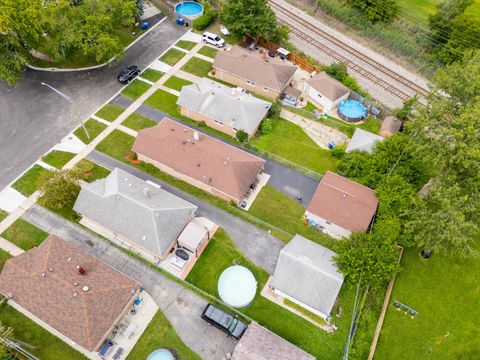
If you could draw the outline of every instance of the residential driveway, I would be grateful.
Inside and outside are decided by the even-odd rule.
[[[164,276],[157,271],[142,263],[80,226],[66,220],[38,205],[34,205],[22,216],[25,220],[50,233],[58,236],[110,265],[141,283],[142,287],[149,293],[172,324],[177,333],[186,344],[204,359],[220,360],[225,358],[225,354],[233,351],[236,341],[217,329],[209,325],[201,319],[201,314],[208,302],[203,298]]]
[[[160,180],[124,163],[112,158],[105,154],[94,150],[86,158],[109,169],[120,168],[142,179],[151,181],[160,184],[165,190],[198,206],[199,208],[198,215],[206,217],[210,219],[221,227],[224,228],[249,259],[273,275],[281,248],[286,245],[282,241],[253,225],[207,202],[201,200]]]
[[[43,72],[30,70],[24,72],[21,79],[14,87],[10,88],[4,82],[0,82],[0,151],[2,155],[0,159],[0,167],[2,171],[0,175],[0,190],[19,175],[50,148],[58,142],[80,123],[80,118],[86,119],[122,87],[116,80],[116,74],[127,65],[136,64],[143,69],[153,61],[185,32],[185,28],[177,25],[167,19],[159,25],[128,50],[125,57],[110,67],[89,71],[62,73]],[[69,104],[47,88],[39,84],[45,81],[74,99],[73,105]]]

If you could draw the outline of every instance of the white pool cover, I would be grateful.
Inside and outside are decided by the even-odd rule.
[[[245,267],[236,265],[225,269],[219,278],[218,287],[218,291],[221,299],[226,303],[234,307],[244,307],[250,304],[254,298],[256,294],[257,283],[251,271]]]

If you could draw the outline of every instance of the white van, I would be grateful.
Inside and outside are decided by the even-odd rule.
[[[217,35],[209,32],[204,32],[202,36],[203,40],[204,43],[208,43],[220,48],[225,46],[225,42],[224,39],[223,39]]]

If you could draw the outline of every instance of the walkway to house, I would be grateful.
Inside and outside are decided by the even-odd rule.
[[[233,351],[236,343],[232,338],[228,337],[222,332],[201,320],[201,314],[208,302],[203,298],[166,277],[162,274],[98,237],[88,230],[61,217],[40,206],[35,204],[23,214],[23,219],[48,232],[58,236],[131,277],[141,283],[143,288],[150,294],[162,311],[167,317],[181,338],[191,349],[199,354],[204,359],[224,359],[225,354]]]

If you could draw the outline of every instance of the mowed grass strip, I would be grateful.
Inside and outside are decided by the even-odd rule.
[[[145,101],[145,104],[149,106],[157,109],[162,111],[171,116],[179,118],[181,116],[178,110],[178,106],[176,103],[178,97],[164,90],[158,89]]]
[[[48,237],[48,233],[40,229],[26,221],[20,218],[15,221],[12,225],[1,234],[2,237],[11,242],[19,247],[24,250],[28,250],[39,245]]]
[[[143,81],[136,79],[134,81],[130,83],[127,87],[122,90],[121,94],[126,97],[132,100],[136,100],[151,87],[151,85]]]
[[[192,74],[201,77],[207,77],[208,74],[212,68],[212,63],[197,57],[192,57],[189,61],[182,66],[181,70]]]
[[[203,46],[197,53],[211,58],[215,58],[219,50],[208,46]]]
[[[95,114],[96,116],[101,118],[110,122],[114,121],[124,110],[122,107],[115,105],[109,104],[107,104]]]
[[[149,118],[144,116],[137,113],[133,113],[126,118],[121,124],[132,129],[136,131],[138,131],[142,129],[152,127],[157,125],[158,123],[155,121]]]
[[[188,85],[192,84],[192,82],[175,76],[171,76],[163,85],[174,90],[181,91],[182,87]]]
[[[58,169],[60,169],[73,158],[76,154],[62,151],[54,150],[53,150],[46,155],[42,157],[42,161]]]
[[[156,70],[148,68],[147,69],[139,75],[143,78],[151,81],[154,82],[158,81],[164,74],[163,72]]]
[[[1,249],[0,250],[0,272],[1,272],[3,268],[6,261],[11,258],[11,255],[5,251]]]
[[[82,159],[76,164],[75,168],[83,172],[82,179],[90,183],[95,181],[95,180],[104,178],[110,174],[110,170],[107,169],[90,161],[86,159]]]
[[[116,159],[124,161],[127,151],[131,149],[136,138],[128,134],[117,129],[116,129],[104,139],[97,145],[96,150],[97,150],[111,156]]]
[[[4,220],[9,214],[9,213],[1,209],[0,210],[0,222]]]
[[[187,50],[191,50],[197,43],[192,41],[183,40],[179,40],[175,45],[176,46],[183,49]]]
[[[81,126],[74,131],[74,135],[78,137],[80,140],[86,144],[88,144],[102,132],[102,131],[108,126],[94,119],[88,119],[84,124],[90,138],[88,138],[83,127],[84,126]]]
[[[182,51],[177,49],[171,48],[164,54],[159,58],[159,60],[167,64],[172,66],[174,65],[183,58],[186,54],[186,53]]]
[[[35,165],[31,168],[15,182],[12,186],[15,189],[25,196],[29,196],[33,194],[37,189],[39,185],[39,181],[44,175],[50,171],[38,165]]]

